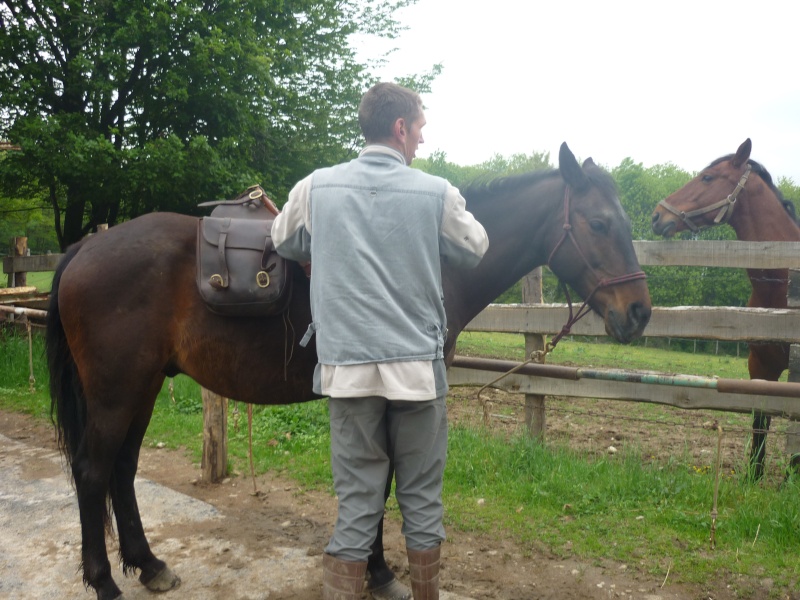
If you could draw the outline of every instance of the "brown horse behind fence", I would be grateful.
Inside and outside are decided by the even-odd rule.
[[[220,395],[253,404],[285,404],[313,400],[312,375],[316,360],[314,343],[299,347],[299,338],[310,323],[309,284],[301,269],[294,269],[294,292],[288,312],[274,317],[221,317],[209,311],[200,299],[195,280],[195,241],[197,218],[164,213],[142,216],[71,246],[55,274],[47,327],[47,343],[53,411],[61,445],[71,465],[77,494],[82,531],[83,580],[96,591],[98,600],[116,599],[122,594],[112,577],[105,542],[108,499],[116,517],[120,556],[125,573],[140,571],[140,581],[153,591],[171,590],[180,580],[163,561],[153,556],[145,535],[135,497],[134,481],[141,444],[165,377],[184,373]],[[455,271],[443,265],[442,278],[449,333],[445,351],[451,361],[459,332],[489,303],[533,268],[545,264],[586,299],[605,322],[608,333],[622,343],[640,336],[652,312],[648,291],[633,249],[629,224],[610,177],[589,159],[581,166],[564,143],[559,154],[559,169],[499,179],[464,192],[468,207],[489,232],[490,248],[480,265],[471,271]],[[380,537],[369,562],[370,584],[390,581],[394,576],[384,562]]]
[[[728,223],[741,241],[800,241],[800,232],[793,205],[784,199],[764,167],[749,158],[752,146],[749,137],[739,147],[735,153],[716,159],[685,186],[660,202],[652,216],[652,226],[655,233],[667,237],[687,229],[694,231],[722,223]],[[753,290],[747,306],[769,308],[787,308],[788,269],[747,269]],[[748,366],[751,379],[777,381],[789,363],[789,344],[750,344]],[[754,477],[763,477],[766,437],[772,417],[756,411],[754,415],[751,460]],[[793,468],[800,466],[800,457],[793,457]]]

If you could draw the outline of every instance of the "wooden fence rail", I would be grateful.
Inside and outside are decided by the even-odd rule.
[[[800,310],[800,272],[800,242],[682,241],[634,241],[634,247],[641,265],[791,269],[788,309],[686,306],[682,307],[655,307],[645,333],[647,337],[685,338],[745,342],[779,342],[792,344],[789,381],[800,381]],[[759,411],[800,421],[800,397],[780,397],[757,394],[728,393],[699,388],[674,387],[627,381],[603,381],[587,379],[572,381],[515,373],[498,381],[493,387],[526,395],[526,423],[532,435],[544,436],[544,396],[582,397],[656,403],[689,409],[708,409],[744,413]],[[568,307],[562,304],[525,304],[521,305],[490,305],[467,326],[466,331],[524,333],[528,355],[529,338],[557,334],[568,318]],[[465,361],[458,359],[447,373],[450,385],[486,385],[497,379],[497,372],[464,367]],[[603,320],[591,313],[571,329],[574,335],[605,336]],[[787,454],[800,451],[794,436],[787,436]],[[530,398],[537,398],[537,412],[529,409]],[[792,423],[789,430],[797,433],[799,424]]]
[[[641,265],[726,267],[739,268],[783,268],[800,269],[800,242],[744,242],[736,240],[722,241],[634,241],[634,249]],[[3,257],[3,273],[20,272],[53,271],[63,256],[62,254],[49,254],[51,255]]]

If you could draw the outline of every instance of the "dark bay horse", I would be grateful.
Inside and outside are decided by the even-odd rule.
[[[667,237],[687,229],[695,230],[727,222],[734,230],[738,239],[744,241],[800,241],[800,232],[793,205],[784,199],[764,167],[750,158],[752,145],[749,137],[740,145],[735,154],[726,155],[714,161],[686,185],[659,203],[652,217],[652,226],[655,233]],[[747,306],[767,308],[787,308],[788,269],[748,269],[752,290]],[[789,363],[789,344],[759,344],[749,345],[748,369],[751,378],[777,381]],[[754,415],[751,460],[754,477],[762,478],[764,470],[766,436],[771,420],[770,416],[755,411]],[[796,456],[792,463],[799,462]]]
[[[72,468],[81,521],[83,578],[101,600],[121,597],[121,592],[112,578],[105,540],[109,501],[116,519],[123,572],[140,571],[140,581],[152,590],[165,591],[181,580],[150,551],[133,491],[141,443],[165,377],[183,373],[221,395],[247,403],[284,404],[313,400],[312,375],[316,360],[314,345],[299,347],[299,338],[310,323],[309,284],[301,269],[296,269],[293,299],[287,314],[268,318],[221,317],[209,311],[200,298],[195,281],[196,218],[158,212],[129,221],[71,246],[55,274],[47,327],[47,348],[51,382],[52,407],[62,448]],[[449,332],[445,353],[452,361],[457,335],[488,303],[534,268],[547,263],[562,280],[573,287],[605,321],[607,333],[624,344],[641,335],[652,312],[649,293],[633,249],[629,222],[621,207],[613,180],[590,160],[580,166],[565,143],[559,154],[559,168],[504,178],[464,191],[468,209],[484,224],[490,239],[490,249],[477,269],[461,272],[443,266],[442,273]],[[370,579],[386,581],[394,577],[383,560],[381,539],[377,539],[370,562]]]

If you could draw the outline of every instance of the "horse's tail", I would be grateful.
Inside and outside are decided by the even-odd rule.
[[[59,309],[59,287],[64,271],[79,250],[82,244],[78,243],[69,247],[65,255],[56,269],[53,280],[46,320],[46,351],[50,381],[51,409],[51,419],[56,427],[58,444],[60,449],[71,465],[76,454],[86,425],[86,403],[79,375],[64,330]]]

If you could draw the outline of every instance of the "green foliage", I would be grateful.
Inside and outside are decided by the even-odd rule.
[[[194,0],[180,2],[112,0],[100,3],[65,3],[52,0],[0,4],[0,95],[4,99],[0,119],[0,137],[19,145],[23,151],[8,153],[0,163],[0,182],[5,196],[29,201],[31,206],[51,205],[61,247],[75,241],[101,223],[113,224],[152,210],[192,212],[199,201],[232,196],[253,183],[260,183],[281,203],[291,185],[313,169],[351,157],[359,138],[355,111],[361,95],[373,80],[368,66],[357,61],[350,37],[359,34],[395,38],[401,28],[393,15],[415,0],[381,0],[366,3],[310,2],[277,3],[264,0],[206,2]],[[420,87],[427,87],[442,67],[436,65],[429,73],[413,78]]]
[[[659,165],[645,169],[641,163],[636,163],[630,158],[625,158],[619,165],[610,171],[618,186],[620,193],[620,200],[631,221],[633,238],[643,240],[657,239],[651,228],[651,216],[658,202],[687,183],[693,176],[671,164]]]
[[[442,151],[434,151],[428,159],[415,159],[413,166],[425,172],[445,178],[457,187],[463,187],[477,180],[520,173],[538,169],[551,168],[548,152],[540,153],[535,151],[529,155],[523,154],[516,154],[508,158],[496,154],[486,161],[475,165],[461,166],[447,161],[446,153]]]
[[[49,415],[50,405],[47,368],[44,352],[44,339],[36,334],[31,337],[31,346],[27,335],[10,329],[0,329],[0,398],[2,407],[44,418]]]

